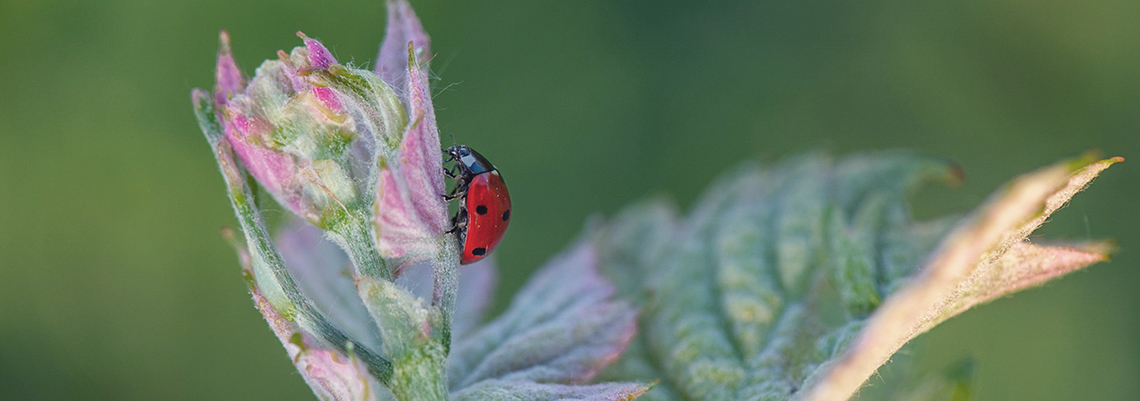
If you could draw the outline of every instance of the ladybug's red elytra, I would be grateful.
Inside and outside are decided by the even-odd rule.
[[[495,249],[501,240],[510,222],[511,206],[510,196],[503,178],[494,166],[481,155],[466,145],[455,145],[443,151],[449,155],[445,162],[455,161],[454,170],[444,169],[445,174],[456,179],[456,185],[451,195],[446,196],[448,200],[461,199],[458,211],[452,220],[452,227],[450,231],[456,233],[463,247],[460,264],[469,264],[483,259]]]

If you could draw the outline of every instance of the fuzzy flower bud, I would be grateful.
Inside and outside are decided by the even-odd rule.
[[[375,212],[377,240],[381,253],[387,257],[404,259],[404,264],[417,261],[437,253],[443,236],[448,226],[446,205],[443,199],[444,187],[441,158],[438,150],[439,136],[428,85],[426,68],[413,63],[406,79],[408,85],[406,91],[411,121],[399,146],[399,159],[394,163],[388,163],[381,171],[377,188],[377,199]]]
[[[362,152],[366,159],[376,138],[397,135],[404,119],[397,96],[370,71],[354,69],[340,65],[324,45],[298,32],[305,46],[293,49],[291,53],[279,52],[278,59],[265,61],[247,84],[234,63],[227,34],[222,32],[214,97],[216,111],[227,138],[237,157],[253,176],[281,204],[318,227],[329,228],[354,215],[361,215],[372,195],[362,196],[369,184],[371,173],[368,162],[360,160]],[[362,144],[363,151],[354,151],[354,142]]]
[[[594,247],[586,243],[538,276],[504,316],[479,328],[483,309],[491,298],[494,272],[490,259],[467,266],[461,285],[458,240],[449,230],[440,144],[428,78],[429,39],[406,0],[389,0],[387,33],[374,72],[340,64],[320,42],[299,33],[304,45],[263,63],[249,80],[241,74],[231,54],[228,35],[222,32],[213,93],[195,89],[192,95],[196,116],[219,164],[241,231],[223,232],[238,251],[253,298],[304,379],[322,400],[457,400],[513,398],[518,399],[629,399],[648,391],[652,383],[585,384],[624,350],[634,334],[635,309],[615,298],[614,289],[598,275]],[[253,180],[300,218],[282,229],[274,242],[257,202]],[[460,356],[448,365],[454,338],[469,338],[453,350]]]

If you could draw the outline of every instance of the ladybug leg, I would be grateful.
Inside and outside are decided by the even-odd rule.
[[[467,215],[465,207],[461,206],[454,217],[452,219],[452,227],[445,233],[450,234],[455,233],[462,236],[466,229],[467,225]],[[461,240],[464,238],[460,238]]]
[[[465,196],[467,192],[469,183],[465,181],[460,183],[453,189],[452,193],[444,196],[445,201],[450,201]]]
[[[446,167],[443,167],[443,171],[445,175],[451,178],[456,178],[457,174],[458,166],[454,166],[452,170]],[[445,151],[443,151],[447,154],[447,158],[443,160],[443,163],[447,163],[458,160],[455,154],[450,153]]]

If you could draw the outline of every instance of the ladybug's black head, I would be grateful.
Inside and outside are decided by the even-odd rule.
[[[455,145],[445,150],[450,156],[450,160],[456,160],[461,168],[462,172],[466,175],[475,175],[495,170],[494,166],[480,154],[466,145]]]

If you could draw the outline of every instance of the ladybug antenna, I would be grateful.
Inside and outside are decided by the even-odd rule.
[[[451,137],[453,144],[454,147],[456,145],[456,141],[453,134],[449,134],[450,138]]]

